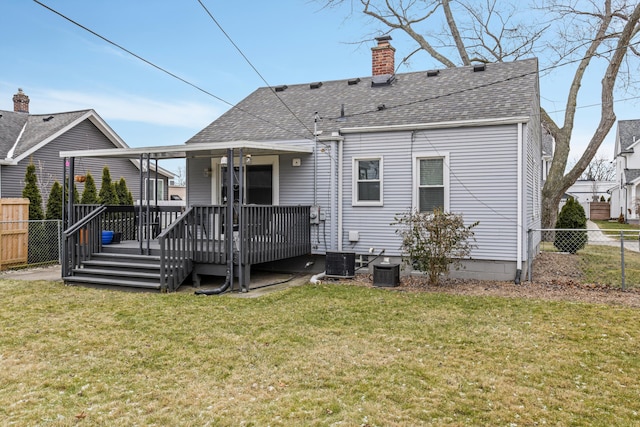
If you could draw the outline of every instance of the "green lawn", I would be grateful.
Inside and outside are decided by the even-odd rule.
[[[617,247],[594,245],[588,245],[577,253],[581,256],[581,265],[584,275],[583,282],[590,283],[604,284],[621,287],[621,258],[620,249]],[[625,250],[625,281],[627,289],[640,287],[640,253],[633,251]]]
[[[633,224],[620,223],[616,221],[594,220],[593,221],[603,232],[605,234],[617,237],[619,240],[620,232],[621,230],[623,232],[623,236],[625,240],[638,240],[638,234],[640,231],[640,226]]]
[[[197,426],[328,426],[498,425],[503,426],[556,425],[638,425],[640,421],[638,398],[640,394],[640,313],[637,309],[576,303],[402,292],[345,285],[305,285],[258,298],[198,297],[186,293],[162,294],[129,293],[68,287],[58,283],[0,281],[0,417],[2,425]]]

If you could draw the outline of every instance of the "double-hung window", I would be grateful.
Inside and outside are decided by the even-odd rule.
[[[353,206],[379,206],[383,205],[383,192],[382,169],[383,163],[382,158],[356,158],[353,162],[354,177],[353,184]]]
[[[431,212],[437,209],[448,210],[449,199],[448,194],[449,189],[448,168],[448,155],[431,156],[427,155],[417,155],[415,158],[414,198],[416,207],[420,212]]]

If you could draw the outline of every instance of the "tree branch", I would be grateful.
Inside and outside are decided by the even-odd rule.
[[[606,136],[615,122],[616,116],[613,107],[613,93],[617,76],[626,53],[630,42],[636,31],[637,26],[640,21],[640,4],[636,4],[635,8],[629,17],[617,43],[616,48],[602,80],[601,111],[601,119],[596,130],[583,154],[576,164],[566,175],[563,180],[565,184],[573,182],[577,179],[592,159]]]
[[[459,32],[458,28],[451,11],[449,0],[442,0],[442,4],[448,26],[451,32],[452,37],[454,41],[458,52],[464,65],[470,65],[471,63],[465,46],[462,38]]]

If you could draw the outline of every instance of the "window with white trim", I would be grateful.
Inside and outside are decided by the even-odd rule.
[[[162,178],[157,180],[154,178],[145,178],[144,198],[146,199],[148,195],[150,201],[161,200],[165,200],[164,187],[165,182]],[[150,182],[149,192],[147,194],[147,186]]]
[[[436,209],[448,210],[448,173],[446,167],[446,156],[416,156],[415,187],[415,207],[421,212],[431,212]]]
[[[353,193],[353,205],[364,206],[381,206],[383,203],[382,158],[361,158],[363,159],[354,158],[353,165],[354,176]]]

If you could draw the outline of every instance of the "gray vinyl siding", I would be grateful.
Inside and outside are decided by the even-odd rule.
[[[207,205],[212,204],[211,195],[212,195],[211,178],[204,176],[204,170],[211,167],[211,158],[189,158],[186,160],[187,182],[187,201],[188,205],[198,205],[202,204]]]
[[[64,162],[59,156],[59,151],[76,150],[81,148],[92,149],[114,148],[113,143],[94,125],[89,120],[85,120],[35,152],[32,156],[24,159],[14,166],[3,166],[1,170],[1,197],[22,197],[22,191],[24,187],[24,179],[27,167],[32,159],[36,166],[38,175],[40,174],[39,165],[43,166],[44,174],[40,179],[47,184],[45,189],[41,189],[44,207],[46,204],[51,186],[55,180],[62,183]],[[119,181],[120,177],[124,177],[135,200],[139,195],[139,170],[130,160],[114,158],[105,159],[95,158],[75,158],[75,175],[82,175],[91,172],[99,192],[102,179],[103,167],[108,165],[112,181]],[[84,183],[75,183],[81,196],[84,187]]]
[[[337,249],[336,232],[332,232],[336,225],[332,209],[335,205],[335,184],[332,189],[331,181],[331,158],[329,154],[331,147],[319,152],[318,165],[317,194],[314,203],[314,160],[313,155],[280,155],[280,205],[313,205],[317,203],[327,220],[311,226],[312,253],[324,253],[328,250]],[[298,167],[292,167],[292,158],[300,158],[302,164]],[[332,204],[332,193],[334,200]]]
[[[488,260],[515,260],[517,236],[517,125],[432,130],[416,132],[395,132],[349,135],[345,141],[344,158],[345,173],[344,180],[344,230],[343,249],[366,254],[372,246],[378,250],[384,249],[387,256],[400,255],[400,241],[392,224],[396,215],[412,209],[413,153],[448,153],[450,165],[448,169],[450,188],[449,192],[451,212],[463,214],[465,223],[481,222],[475,229],[478,246],[472,253],[472,258]],[[383,206],[352,206],[352,161],[354,157],[378,157],[383,157]],[[358,231],[360,239],[357,243],[349,242],[349,231]]]

